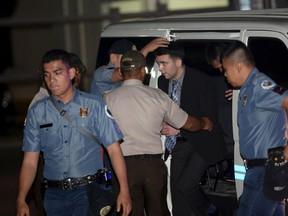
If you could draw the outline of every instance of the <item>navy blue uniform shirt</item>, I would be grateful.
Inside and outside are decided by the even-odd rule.
[[[102,97],[103,94],[119,87],[123,82],[121,81],[113,83],[112,80],[112,75],[115,69],[115,67],[113,64],[109,63],[107,66],[103,66],[99,67],[96,71],[94,71],[93,77],[91,85],[91,93]]]
[[[62,117],[51,101],[50,97],[46,97],[36,102],[28,111],[27,122],[24,131],[24,138],[22,150],[26,152],[30,152],[43,151],[44,161],[44,177],[49,180],[61,180],[68,177],[82,177],[88,175],[95,174],[97,170],[103,168],[103,163],[99,145],[90,138],[77,131],[76,127],[70,124],[66,118]],[[99,139],[102,144],[106,147],[123,138],[122,133],[110,113],[104,101],[97,96],[82,92],[78,90],[74,90],[74,95],[72,99],[69,103],[65,104],[58,100],[56,101],[72,120],[74,125],[78,125],[83,127]],[[87,107],[87,113],[83,112]]]
[[[287,91],[279,86],[270,78],[264,74],[259,72],[255,67],[241,88],[239,93],[238,110],[239,142],[240,140],[240,152],[242,156],[247,159],[262,158],[268,158],[267,150],[274,147],[286,145],[285,131],[286,133],[286,112],[281,106],[285,98],[288,94],[288,91]]]

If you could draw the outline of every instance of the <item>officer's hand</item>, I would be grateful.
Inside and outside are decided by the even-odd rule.
[[[160,131],[162,135],[170,136],[174,136],[179,134],[180,130],[174,128],[168,124],[164,122],[163,122],[161,131]]]
[[[202,130],[206,130],[211,131],[213,130],[213,124],[211,120],[207,117],[203,117],[201,118],[204,124],[203,123],[203,127]]]
[[[129,192],[125,192],[125,193],[120,191],[120,192],[117,199],[117,212],[120,212],[121,210],[121,206],[122,208],[122,216],[128,216],[130,214],[132,207],[132,202],[130,198]]]
[[[144,47],[141,50],[141,51],[145,57],[147,56],[149,52],[152,52],[156,50],[157,48],[162,47],[168,47],[168,46],[170,42],[165,38],[157,38],[155,39],[150,42]]]
[[[233,89],[228,89],[230,90],[225,91],[225,97],[228,99],[226,100],[230,100],[228,101],[232,100],[233,96]]]
[[[18,200],[17,205],[17,214],[15,215],[20,216],[30,216],[30,211],[28,205],[27,206],[26,202],[19,202]]]

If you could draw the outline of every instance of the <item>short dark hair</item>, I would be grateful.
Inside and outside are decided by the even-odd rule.
[[[231,57],[232,55],[236,53],[236,51],[240,51],[237,56],[236,55],[237,60],[241,60],[243,62],[247,65],[255,66],[255,61],[253,56],[251,52],[247,46],[242,42],[237,40],[235,40],[227,45],[222,51],[221,54],[221,61],[222,63],[223,59]]]
[[[185,56],[185,51],[182,45],[176,42],[171,42],[168,47],[161,47],[157,49],[156,48],[155,55],[157,56],[166,55],[170,55],[170,57],[174,59],[175,58],[181,58],[179,59],[183,60]]]
[[[87,71],[85,66],[79,57],[74,53],[69,53],[70,59],[70,67],[72,67],[78,69],[79,73],[83,74],[87,73],[85,72]]]
[[[131,50],[137,50],[136,46],[130,41],[126,39],[120,39],[122,40],[118,40],[113,43],[109,49],[108,54],[114,53],[112,54],[118,54],[122,55],[127,52]]]
[[[222,50],[225,48],[226,44],[222,43],[218,43],[214,42],[216,43],[212,42],[214,43],[210,43],[206,46],[205,53],[207,63],[210,64],[215,60],[218,61],[220,61],[221,55]]]
[[[63,63],[68,65],[69,67],[70,65],[70,58],[69,53],[64,50],[58,49],[53,49],[48,51],[43,55],[41,63],[42,69],[43,67],[43,65],[52,61],[59,60],[61,60]]]

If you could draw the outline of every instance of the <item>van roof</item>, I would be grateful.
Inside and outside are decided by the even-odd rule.
[[[172,19],[179,20],[188,19],[190,20],[202,18],[200,19],[209,19],[214,18],[221,19],[226,18],[224,19],[230,18],[245,19],[249,18],[250,19],[259,19],[259,18],[263,19],[270,18],[268,19],[275,18],[288,19],[288,8],[283,8],[281,9],[274,9],[256,10],[252,10],[232,11],[225,11],[211,12],[187,14],[181,15],[177,15],[162,17],[151,19],[149,20],[163,20]]]
[[[162,31],[166,30],[173,31],[195,31],[193,30],[202,31],[212,30],[219,31],[226,31],[230,30],[239,31],[243,29],[258,30],[270,30],[284,32],[287,36],[288,22],[288,11],[287,7],[282,9],[251,10],[247,11],[229,11],[217,12],[199,13],[169,16],[131,21],[122,22],[108,25],[102,32],[101,36],[104,37],[121,36],[125,37],[134,36],[161,36],[161,34],[157,34],[157,31]]]

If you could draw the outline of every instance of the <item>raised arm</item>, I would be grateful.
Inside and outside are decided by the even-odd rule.
[[[153,40],[146,45],[140,50],[145,57],[151,52],[155,51],[157,48],[162,47],[168,47],[168,46],[170,42],[165,38],[160,38],[162,37],[158,38],[157,38]]]

